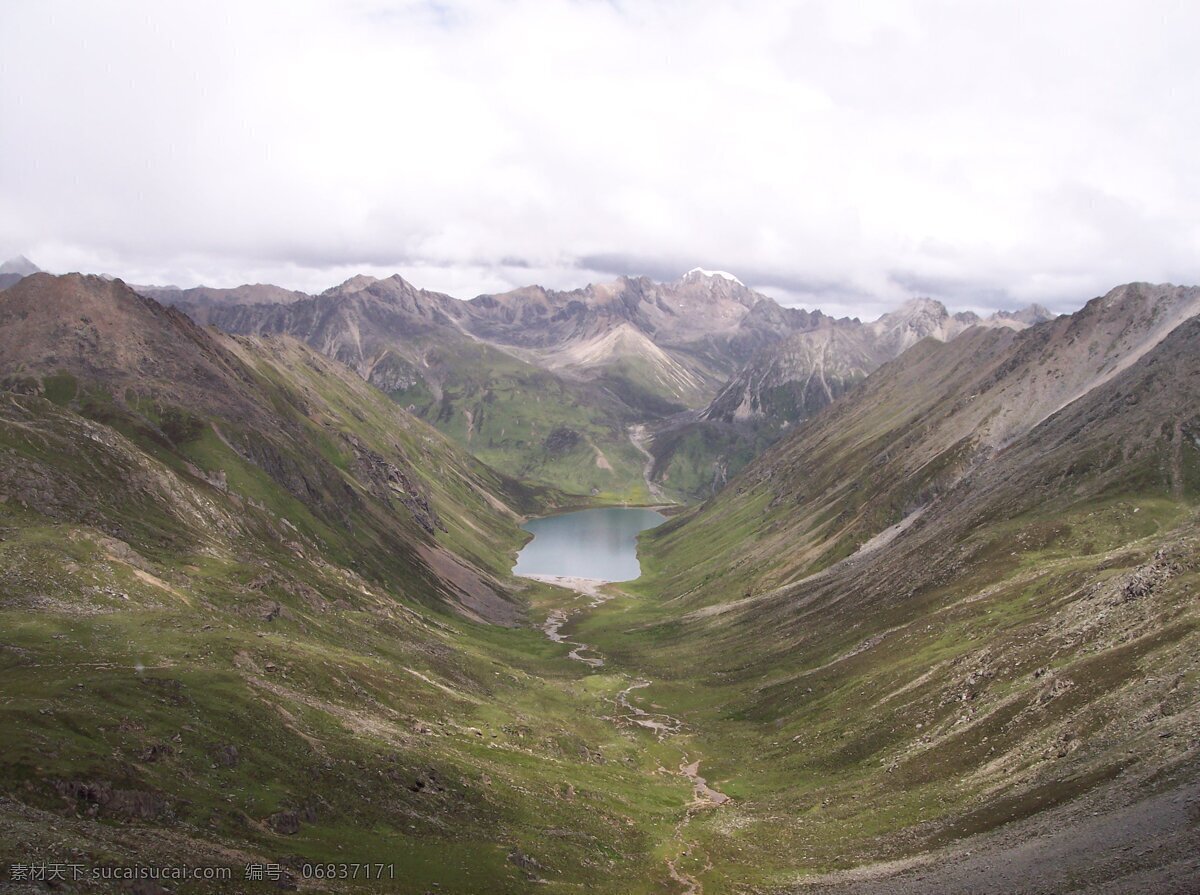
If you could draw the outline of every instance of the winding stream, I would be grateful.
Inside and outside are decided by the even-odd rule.
[[[651,680],[640,678],[618,693],[614,701],[618,713],[613,720],[617,723],[627,722],[652,732],[661,741],[682,731],[684,727],[682,720],[665,712],[650,712],[631,702],[630,693],[653,685]],[[685,815],[675,829],[674,838],[682,844],[684,856],[695,846],[682,837],[694,811],[719,807],[731,801],[729,796],[712,786],[700,773],[701,759],[690,760],[686,751],[677,772],[690,781],[693,788],[693,800],[686,807]],[[565,637],[560,631],[576,612],[556,608],[550,612],[542,627],[543,633],[553,642],[573,646],[568,656],[594,670],[604,666],[605,659],[591,645]],[[599,607],[611,597],[599,589],[605,583],[591,579],[568,579],[552,576],[528,576],[563,587],[567,587],[591,598],[589,608]],[[665,861],[669,877],[680,886],[683,895],[703,895],[703,885],[699,879],[680,868],[678,857]],[[712,868],[709,862],[704,869]]]
[[[683,732],[685,725],[681,719],[662,711],[649,711],[636,704],[630,697],[637,691],[654,685],[652,680],[639,677],[619,692],[614,699],[616,713],[612,720],[618,725],[630,724],[653,733],[660,742]],[[692,801],[685,806],[685,815],[675,828],[674,839],[679,842],[683,855],[689,855],[694,845],[684,839],[684,832],[694,812],[719,807],[730,802],[730,797],[711,785],[700,773],[701,758],[692,758],[681,746],[682,758],[677,773],[691,782],[693,793]],[[550,611],[540,628],[551,642],[571,647],[568,657],[587,666],[594,671],[605,666],[605,658],[593,646],[565,635],[562,630],[581,609],[558,608]],[[612,581],[608,578],[584,577],[560,574],[541,574],[522,569],[520,560],[516,572],[524,577],[572,590],[588,599],[587,610],[598,609],[614,595],[602,589]],[[680,886],[685,895],[703,895],[703,886],[699,879],[680,868],[680,857],[666,860],[667,871],[671,879]],[[649,526],[646,517],[640,517],[631,538],[622,533],[621,541],[628,537],[627,545],[637,566],[635,533]],[[560,554],[550,563],[554,571],[562,571],[565,557]],[[617,566],[628,571],[628,557],[617,557]],[[535,533],[535,542],[545,534],[544,529],[530,527]],[[588,549],[588,545],[574,545],[575,550]],[[590,570],[597,568],[594,563],[586,567]],[[631,531],[627,525],[623,532]]]
[[[624,720],[652,732],[661,740],[681,732],[685,728],[682,720],[667,713],[648,711],[630,701],[630,693],[651,686],[653,681],[641,678],[619,692],[614,701],[619,713],[616,720]],[[551,611],[542,626],[543,633],[553,642],[573,646],[567,656],[594,669],[605,666],[604,657],[590,645],[564,636],[560,631],[577,611],[571,612],[564,609],[556,609]],[[679,767],[679,773],[689,779],[693,785],[696,805],[718,806],[730,801],[730,797],[711,786],[699,772],[701,759],[689,762],[686,755]],[[600,588],[607,583],[599,580],[536,575],[527,577],[571,589],[590,598],[589,608],[597,608],[612,598],[603,592]]]

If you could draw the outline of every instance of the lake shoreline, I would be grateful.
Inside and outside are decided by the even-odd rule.
[[[644,507],[603,507],[534,518],[521,525],[532,536],[518,553],[511,574],[518,578],[580,580],[582,586],[570,582],[560,585],[575,590],[595,590],[594,583],[618,583],[637,579],[642,574],[637,542],[641,533],[661,524],[667,519],[660,511]]]

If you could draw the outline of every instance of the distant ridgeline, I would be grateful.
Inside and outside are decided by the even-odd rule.
[[[382,280],[360,275],[315,297],[262,285],[223,290],[137,287],[142,293],[179,307],[198,321],[236,334],[289,334],[341,362],[498,470],[596,502],[658,502],[660,493],[684,503],[708,496],[791,425],[809,418],[880,365],[927,336],[947,341],[974,325],[1019,329],[1051,317],[1039,306],[982,319],[971,313],[951,315],[936,301],[916,300],[870,324],[782,306],[724,272],[696,268],[674,283],[627,277],[565,293],[532,286],[464,301],[416,288],[397,276]],[[629,436],[633,426],[641,426],[651,463]]]

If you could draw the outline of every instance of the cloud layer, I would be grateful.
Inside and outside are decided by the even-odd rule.
[[[770,3],[670,2],[280,2],[15,2],[0,7],[7,48],[0,58],[0,250],[25,252],[49,270],[106,270],[135,282],[226,285],[259,280],[316,291],[354,272],[401,273],[415,283],[464,296],[532,282],[565,288],[620,273],[676,276],[695,265],[725,269],[787,302],[867,315],[914,294],[934,295],[956,307],[995,308],[1037,300],[1063,310],[1126,280],[1200,282],[1200,166],[1200,63],[1190,43],[1200,28],[1200,6],[1176,2],[952,2],[948,0]]]

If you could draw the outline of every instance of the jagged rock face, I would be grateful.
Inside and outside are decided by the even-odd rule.
[[[1053,318],[1050,313],[1036,304],[1017,312],[999,312],[985,319],[969,311],[951,315],[941,303],[930,299],[916,299],[866,325],[853,320],[816,319],[814,328],[788,335],[761,350],[730,381],[701,414],[702,419],[726,422],[763,417],[775,423],[792,423],[811,417],[882,365],[927,337],[946,342],[977,326],[1018,330]]]
[[[883,362],[882,351],[865,338],[862,329],[850,323],[830,323],[815,330],[794,335],[765,351],[740,371],[701,414],[701,419],[728,422],[759,417],[790,423],[808,418],[827,406]]]

